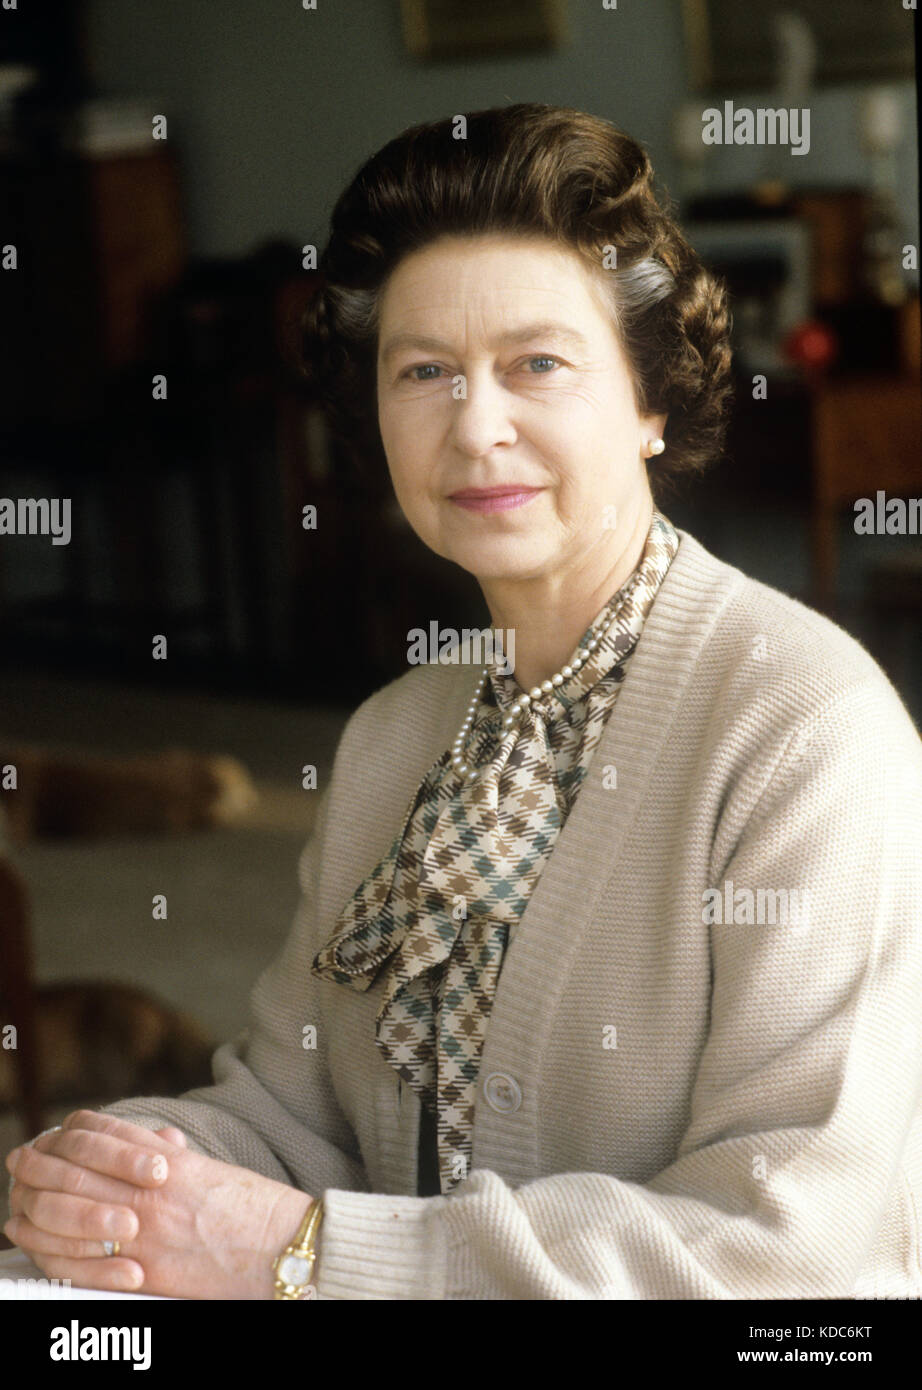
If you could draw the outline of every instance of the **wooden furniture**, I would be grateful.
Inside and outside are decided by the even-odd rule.
[[[5,422],[90,421],[104,411],[106,385],[114,373],[142,359],[153,335],[158,298],[179,280],[186,258],[178,166],[170,148],[153,143],[150,153],[88,158],[7,155],[0,165],[0,204],[5,208],[3,242],[17,246],[17,270],[2,273],[7,296],[0,375],[0,401]]]
[[[834,610],[838,559],[837,530],[841,509],[865,496],[874,500],[879,489],[891,497],[922,496],[922,390],[914,377],[860,376],[815,384],[812,403],[812,500],[811,531],[814,602],[825,611]]]
[[[829,378],[817,377],[811,382],[812,490],[811,536],[814,603],[827,611],[834,611],[838,560],[837,529],[840,509],[865,497],[875,500],[878,490],[897,498],[922,496],[922,362],[919,296],[912,296],[898,312],[898,369],[889,373],[856,373]]]

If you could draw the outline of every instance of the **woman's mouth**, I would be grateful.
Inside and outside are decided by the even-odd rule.
[[[513,485],[486,489],[466,489],[451,495],[449,500],[466,509],[486,513],[511,509],[524,505],[544,489]]]

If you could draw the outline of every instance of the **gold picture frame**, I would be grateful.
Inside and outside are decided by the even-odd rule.
[[[775,49],[772,37],[772,18],[781,11],[800,15],[811,27],[817,46],[816,85],[829,85],[858,81],[886,81],[911,78],[915,75],[913,13],[898,3],[881,4],[879,0],[761,0],[760,5],[740,4],[738,0],[681,0],[692,86],[700,94],[770,87],[775,79]]]
[[[517,52],[556,49],[568,42],[567,0],[462,0],[400,0],[404,40],[408,50],[414,57],[432,61],[494,56]]]

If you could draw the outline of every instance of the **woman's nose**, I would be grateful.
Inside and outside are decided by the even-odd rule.
[[[461,374],[452,381],[451,430],[452,441],[460,452],[472,457],[480,457],[499,444],[513,444],[518,435],[510,415],[508,395],[492,374]]]

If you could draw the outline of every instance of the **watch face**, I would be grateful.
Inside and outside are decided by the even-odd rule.
[[[279,1263],[278,1270],[279,1278],[287,1285],[298,1287],[308,1282],[312,1267],[312,1262],[294,1255],[288,1255]]]

